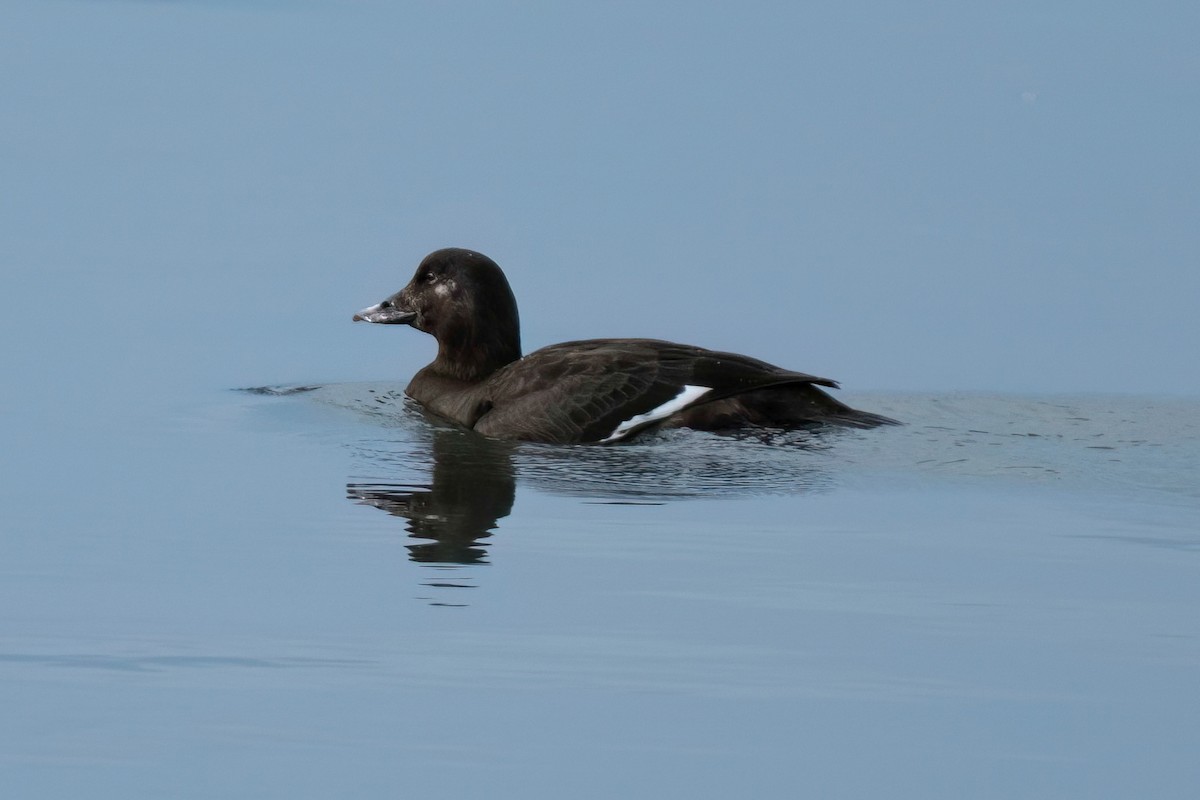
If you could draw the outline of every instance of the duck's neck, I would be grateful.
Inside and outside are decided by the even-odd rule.
[[[519,330],[514,325],[503,330],[491,328],[487,336],[475,335],[473,331],[464,329],[457,335],[438,337],[438,354],[431,367],[436,373],[467,382],[477,382],[485,379],[497,370],[521,358]]]

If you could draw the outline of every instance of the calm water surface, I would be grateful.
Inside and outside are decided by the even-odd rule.
[[[173,395],[132,405],[102,425],[69,425],[56,436],[11,434],[30,467],[12,478],[2,565],[0,768],[8,797],[565,797],[1192,797],[1200,781],[1194,747],[1200,730],[1200,401],[1135,397],[855,396],[849,402],[908,421],[904,428],[740,437],[674,431],[615,448],[499,444],[432,423],[404,402],[400,384],[344,384]]]
[[[431,360],[434,342],[407,329],[351,325],[350,314],[405,285],[423,255],[446,245],[479,248],[502,263],[519,298],[526,348],[593,336],[653,336],[743,353],[859,387],[1197,391],[1198,200],[1196,40],[1177,8],[1117,15],[1038,4],[873,4],[664,4],[6,0],[0,3],[0,510],[0,800],[171,798],[864,798],[1197,798],[1200,787],[1200,398],[852,394],[847,403],[907,421],[899,428],[735,438],[678,432],[612,448],[494,444],[435,424],[404,404],[398,383]]]

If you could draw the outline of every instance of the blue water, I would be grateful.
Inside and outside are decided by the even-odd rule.
[[[1189,399],[864,394],[848,400],[907,422],[900,428],[735,438],[679,430],[615,448],[495,444],[426,419],[388,382],[181,393],[80,437],[78,453],[8,500],[1,562],[0,756],[7,796],[159,797],[488,796],[1192,797],[1200,774],[1193,755],[1200,713],[1195,686],[1200,650],[1200,402]]]
[[[5,0],[0,10],[0,600],[0,798],[801,798],[1187,798],[1200,789],[1200,384],[1187,343],[1199,341],[1195,36],[1177,12],[1151,5],[1125,15],[1029,6],[783,4],[576,4]],[[652,336],[742,353],[843,382],[846,403],[906,421],[901,428],[741,437],[675,432],[612,448],[493,444],[431,422],[402,401],[401,386],[433,353],[432,340],[406,328],[352,325],[350,314],[402,287],[426,252],[449,245],[480,249],[503,265],[520,302],[525,349],[594,336]]]

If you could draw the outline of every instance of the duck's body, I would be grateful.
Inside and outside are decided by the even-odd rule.
[[[561,443],[616,442],[658,426],[682,426],[709,430],[748,426],[794,427],[824,423],[867,428],[895,422],[885,417],[851,409],[816,386],[838,387],[833,380],[786,370],[750,357],[651,339],[601,339],[554,344],[521,358],[516,302],[501,269],[487,257],[469,250],[447,249],[430,254],[421,264],[409,285],[383,302],[357,313],[354,320],[410,325],[434,335],[440,347],[436,360],[415,375],[405,392],[432,413],[494,438]]]

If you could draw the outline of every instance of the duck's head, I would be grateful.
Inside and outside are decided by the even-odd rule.
[[[383,301],[356,313],[352,320],[384,324],[406,324],[435,336],[439,345],[438,365],[445,371],[467,379],[481,377],[521,356],[517,305],[506,277],[495,262],[480,253],[460,248],[446,248],[434,252],[423,259],[408,285]]]

